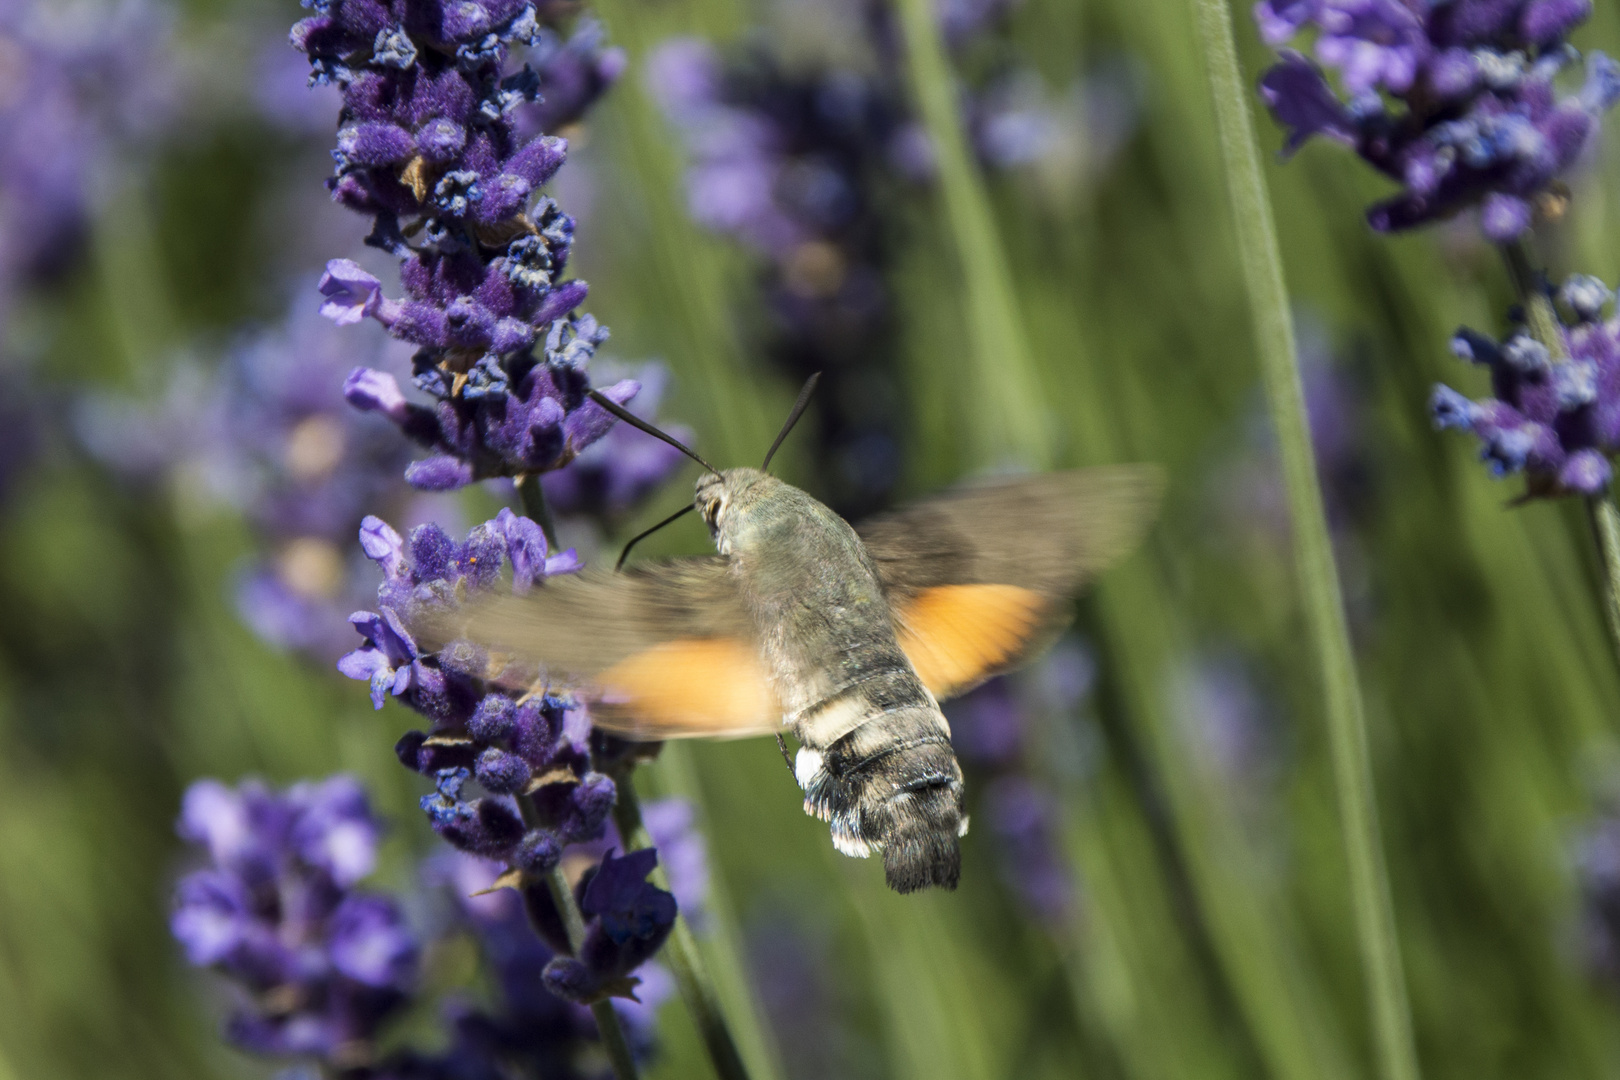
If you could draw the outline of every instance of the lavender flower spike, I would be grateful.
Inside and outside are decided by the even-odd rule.
[[[403,298],[384,297],[381,281],[348,259],[333,259],[320,283],[323,315],[342,325],[375,318],[395,337],[418,346],[412,372],[416,386],[435,400],[431,407],[407,406],[375,380],[351,380],[348,397],[356,407],[381,411],[433,456],[408,468],[405,479],[422,490],[450,490],[478,480],[546,472],[564,466],[612,425],[596,418],[585,368],[608,331],[588,315],[572,315],[588,293],[584,282],[565,279],[575,222],[540,191],[564,163],[568,144],[561,137],[520,134],[516,114],[537,100],[542,78],[527,66],[511,71],[510,48],[549,41],[547,79],[571,85],[571,120],[610,82],[618,67],[601,51],[599,31],[558,47],[533,7],[505,0],[432,1],[398,14],[370,0],[329,0],[293,28],[292,42],[310,57],[315,78],[340,85],[344,102],[330,187],[334,200],[374,219],[370,242],[399,256]]]
[[[177,884],[170,928],[192,964],[218,969],[241,989],[241,998],[227,1020],[227,1037],[241,1048],[278,1057],[302,1058],[342,1071],[370,1061],[381,1025],[405,1006],[414,988],[419,947],[391,899],[353,889],[373,867],[379,827],[356,780],[344,775],[276,791],[250,780],[233,789],[211,780],[198,781],[187,791],[178,828],[182,837],[206,849],[211,866],[190,873]]]
[[[1522,472],[1527,479],[1527,497],[1547,497],[1571,493],[1594,495],[1608,489],[1612,476],[1611,456],[1620,451],[1620,316],[1601,317],[1614,294],[1600,282],[1585,275],[1571,278],[1559,294],[1572,314],[1572,323],[1558,327],[1569,361],[1553,363],[1546,348],[1520,326],[1502,343],[1465,328],[1453,338],[1453,353],[1490,371],[1494,396],[1474,402],[1447,386],[1437,386],[1429,404],[1437,427],[1468,429],[1482,441],[1481,456],[1499,477]]]
[[[1313,30],[1315,60],[1336,74],[1344,97],[1335,95],[1322,71],[1301,53],[1287,50],[1261,80],[1260,93],[1279,122],[1291,130],[1285,150],[1290,154],[1314,134],[1349,143],[1369,163],[1403,187],[1399,193],[1369,208],[1368,221],[1379,231],[1403,230],[1477,207],[1485,234],[1502,243],[1524,234],[1555,182],[1574,164],[1597,130],[1599,118],[1620,99],[1620,73],[1612,60],[1598,52],[1587,57],[1585,86],[1563,97],[1554,84],[1561,72],[1582,59],[1564,40],[1592,11],[1588,0],[1466,0],[1417,6],[1396,0],[1262,0],[1253,10],[1266,41],[1277,46]]]

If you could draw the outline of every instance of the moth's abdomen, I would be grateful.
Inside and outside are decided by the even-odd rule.
[[[949,741],[949,729],[936,704],[909,670],[898,670],[869,677],[800,713],[794,732],[803,744],[795,762],[795,775],[806,794],[805,811],[830,823],[834,845],[843,853],[860,857],[882,853],[888,885],[903,894],[931,886],[955,889],[960,871],[959,837],[967,830],[962,808],[962,776]]]

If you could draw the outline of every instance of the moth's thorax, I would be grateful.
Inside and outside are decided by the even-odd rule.
[[[888,606],[874,569],[856,532],[841,517],[799,488],[752,469],[733,469],[700,492],[703,507],[714,506],[715,536],[720,551],[729,557],[741,591],[754,617],[762,651],[788,717],[863,678],[883,658],[899,655]]]

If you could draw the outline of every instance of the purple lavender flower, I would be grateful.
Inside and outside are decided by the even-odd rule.
[[[523,591],[552,574],[574,572],[580,565],[572,550],[552,555],[540,528],[507,509],[457,543],[434,524],[419,526],[406,541],[379,519],[368,518],[361,529],[361,547],[385,572],[376,611],[357,612],[349,619],[365,640],[337,665],[346,676],[369,683],[376,708],[391,695],[430,720],[430,730],[409,732],[395,748],[402,764],[435,780],[436,790],[421,801],[435,831],[460,850],[508,862],[530,873],[545,873],[557,865],[564,845],[601,837],[616,792],[612,780],[591,768],[589,719],[582,705],[550,695],[521,695],[498,687],[534,683],[539,673],[522,677],[495,665],[487,654],[464,643],[453,643],[435,654],[423,654],[409,628],[423,612],[452,605],[459,594],[495,587],[504,566],[510,567],[514,591]],[[528,828],[514,799],[529,799],[540,823]],[[484,794],[468,797],[466,787],[474,781]]]
[[[1581,959],[1592,974],[1615,984],[1620,984],[1620,820],[1611,807],[1581,830],[1574,839],[1572,859],[1581,895],[1580,930]]]
[[[1570,493],[1595,494],[1608,488],[1612,475],[1610,457],[1620,449],[1620,315],[1604,320],[1601,314],[1613,299],[1613,292],[1593,277],[1572,277],[1559,293],[1571,320],[1557,329],[1568,359],[1558,361],[1520,325],[1502,342],[1463,327],[1453,339],[1453,351],[1459,358],[1490,368],[1492,397],[1474,401],[1445,385],[1436,386],[1429,405],[1437,426],[1469,429],[1482,441],[1481,455],[1497,477],[1520,473],[1526,477],[1526,498],[1547,497]]]
[[[330,189],[336,201],[374,219],[370,242],[400,257],[404,298],[385,297],[381,282],[349,260],[332,260],[320,284],[325,315],[343,324],[373,317],[398,338],[420,347],[412,364],[415,385],[435,400],[431,407],[406,402],[386,374],[356,368],[345,391],[355,408],[381,411],[434,456],[410,465],[405,478],[420,490],[448,490],[485,478],[541,473],[563,466],[611,428],[612,417],[587,399],[586,365],[608,334],[590,315],[572,315],[588,292],[583,281],[563,280],[573,240],[574,221],[539,191],[564,163],[567,141],[550,135],[520,136],[513,112],[536,101],[547,77],[571,111],[584,108],[611,80],[613,66],[588,28],[566,46],[551,43],[545,77],[530,67],[508,71],[509,48],[542,43],[545,33],[534,7],[504,0],[429,3],[398,11],[364,0],[335,0],[295,26],[291,39],[309,56],[316,80],[338,83],[345,98]],[[633,397],[639,386],[628,379],[605,391],[621,404]]]
[[[664,42],[648,60],[648,80],[689,150],[691,162],[687,177],[688,209],[697,222],[740,241],[759,255],[767,310],[771,318],[769,353],[796,382],[821,371],[819,452],[833,504],[845,513],[862,514],[886,502],[899,476],[898,382],[890,305],[884,280],[889,243],[877,209],[884,185],[894,186],[890,147],[901,132],[903,92],[893,80],[835,68],[792,71],[760,52],[726,63],[703,41],[680,37]]]
[[[346,407],[337,394],[356,359],[366,359],[378,369],[408,370],[409,350],[377,333],[356,341],[304,305],[296,305],[282,323],[242,334],[214,376],[180,365],[164,398],[147,407],[111,393],[79,401],[76,432],[92,454],[122,474],[147,481],[163,480],[185,489],[195,502],[225,504],[245,513],[263,543],[262,553],[238,570],[235,601],[242,620],[267,642],[331,660],[350,646],[345,617],[371,593],[369,572],[353,538],[367,510],[385,508],[415,518],[420,510],[406,506],[396,490],[397,478],[411,456],[390,425]],[[370,367],[381,394],[398,383]],[[404,410],[402,399],[375,403],[375,411]]]
[[[558,956],[544,970],[544,986],[559,996],[583,1005],[610,997],[634,997],[638,980],[631,974],[655,953],[672,930],[677,908],[675,897],[644,880],[658,862],[657,851],[646,847],[618,859],[609,851],[597,868],[582,879],[577,889],[580,910],[586,919],[586,936],[576,956]]]
[[[1011,885],[1023,906],[1046,925],[1060,927],[1069,923],[1075,915],[1078,899],[1074,871],[1062,854],[1058,803],[1043,786],[1024,776],[1004,775],[992,780],[983,797],[984,815],[997,842],[997,855],[1004,879]]]
[[[1024,909],[1046,926],[1058,929],[1069,924],[1078,908],[1079,897],[1074,870],[1063,855],[1059,829],[1058,802],[1045,780],[1030,774],[1030,702],[1016,695],[1008,679],[1000,678],[979,687],[948,707],[954,745],[965,766],[980,774],[983,793],[974,820],[987,822],[995,843],[999,875]],[[1084,649],[1060,646],[1034,674],[1034,693],[1052,713],[1052,721],[1072,721],[1072,714],[1090,691],[1094,675],[1094,662]]]
[[[901,395],[889,284],[895,205],[934,180],[933,154],[925,132],[911,112],[894,12],[886,2],[856,5],[872,31],[862,44],[876,52],[876,63],[855,66],[834,46],[826,58],[806,61],[801,42],[791,63],[760,46],[725,56],[698,38],[669,38],[647,58],[647,82],[688,150],[687,205],[693,220],[740,243],[756,255],[768,324],[765,352],[796,383],[819,371],[824,379],[817,406],[819,465],[831,505],[855,517],[885,506],[900,476]],[[1116,152],[1132,122],[1122,77],[1076,88],[1055,103],[1033,71],[1015,71],[964,94],[967,127],[984,163],[998,169],[1029,169],[1038,192],[1066,200]],[[953,49],[966,49],[1014,5],[1006,0],[947,0],[936,8]]]
[[[594,104],[621,76],[627,64],[625,50],[607,45],[605,33],[599,21],[587,18],[580,21],[565,40],[552,29],[543,28],[530,51],[539,79],[539,96],[534,103],[521,109],[520,122],[524,128],[535,131],[556,132],[579,122]]]
[[[1174,710],[1197,760],[1237,792],[1251,792],[1270,770],[1276,755],[1276,737],[1267,708],[1252,677],[1239,657],[1224,652],[1193,656],[1176,675],[1171,687]]]
[[[278,793],[253,780],[233,789],[211,780],[198,781],[187,791],[178,829],[182,837],[206,850],[211,866],[186,875],[177,885],[170,928],[194,965],[218,969],[240,987],[244,996],[227,1021],[227,1036],[242,1049],[273,1056],[307,1058],[343,1071],[370,1063],[381,1026],[405,1005],[415,985],[418,947],[394,901],[353,888],[374,866],[379,827],[356,780],[344,775],[315,783],[301,783]]]
[[[784,1068],[793,1080],[862,1075],[863,1067],[878,1057],[877,1047],[861,1044],[848,1010],[847,985],[831,935],[820,919],[795,913],[789,904],[775,903],[757,912],[746,927],[745,954],[750,966],[751,984],[757,989],[759,1006],[780,1046]]]
[[[1260,91],[1278,121],[1290,129],[1286,153],[1318,134],[1351,145],[1368,162],[1403,187],[1400,193],[1369,208],[1368,221],[1379,231],[1396,231],[1449,217],[1466,208],[1479,207],[1483,231],[1495,241],[1513,240],[1530,227],[1535,209],[1590,141],[1602,114],[1620,100],[1620,65],[1596,51],[1586,58],[1584,86],[1562,97],[1554,81],[1581,58],[1564,38],[1591,13],[1588,0],[1466,0],[1423,6],[1395,0],[1261,0],[1253,9],[1263,37],[1274,46],[1314,29],[1316,61],[1337,72],[1345,97],[1335,94],[1317,64],[1291,49],[1261,80]]]
[[[454,1041],[444,1060],[462,1065],[461,1071],[450,1070],[449,1077],[486,1075],[472,1067],[481,1062],[486,1070],[498,1060],[521,1061],[528,1067],[523,1075],[568,1078],[584,1075],[580,1053],[596,1041],[596,1026],[588,1010],[545,989],[542,972],[559,957],[561,926],[552,926],[552,943],[536,934],[533,926],[554,924],[558,917],[543,886],[520,889],[494,888],[501,866],[469,855],[455,854],[429,863],[430,878],[447,886],[455,899],[459,922],[471,931],[492,974],[497,993],[493,1008],[454,1003],[449,1012]],[[673,993],[673,981],[663,969],[649,961],[635,970],[635,998],[613,997],[613,1003],[640,1058],[653,1051],[655,1010]]]
[[[670,885],[670,889],[684,917],[696,928],[702,929],[705,903],[709,888],[709,872],[706,846],[703,836],[694,826],[694,810],[691,804],[681,798],[668,798],[645,804],[642,809],[644,823],[657,851]]]

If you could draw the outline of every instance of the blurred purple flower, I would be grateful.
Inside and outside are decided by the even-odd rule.
[[[520,122],[526,129],[555,132],[579,122],[592,106],[621,76],[627,64],[625,50],[607,45],[603,27],[594,19],[586,18],[579,21],[565,41],[554,31],[544,28],[528,53],[540,80],[538,101],[521,109]]]
[[[228,1038],[244,1049],[273,1056],[310,1058],[343,1070],[370,1061],[381,1025],[405,1006],[414,989],[419,948],[393,900],[352,889],[373,867],[379,827],[356,780],[345,775],[274,791],[252,780],[233,789],[211,780],[198,781],[187,791],[178,828],[181,837],[205,849],[211,866],[185,875],[177,885],[170,929],[194,965],[217,968],[244,992],[226,1024]]]
[[[110,4],[54,4],[38,0],[13,0],[0,6],[0,55],[5,56],[4,93],[0,93],[0,324],[4,321],[17,288],[60,272],[79,254],[90,216],[115,187],[115,170],[129,170],[139,158],[139,150],[174,116],[174,65],[150,64],[150,58],[174,50],[167,5],[128,0]]]
[[[756,254],[768,321],[766,353],[796,383],[819,371],[817,455],[832,506],[853,517],[885,506],[900,476],[901,402],[888,282],[894,236],[892,205],[912,196],[911,185],[933,183],[933,158],[926,134],[911,112],[893,12],[885,3],[861,3],[877,66],[852,66],[834,49],[828,60],[781,59],[761,43],[724,55],[700,38],[678,37],[663,41],[646,59],[646,82],[687,149],[687,208],[695,222],[737,241]],[[963,95],[966,125],[982,160],[992,168],[1028,170],[1035,192],[1061,202],[1074,198],[1116,154],[1135,121],[1135,80],[1126,64],[1110,64],[1055,97],[1031,69],[1001,75]],[[937,8],[953,48],[966,48],[1014,5],[1004,0],[947,0]]]
[[[1037,701],[1046,721],[1074,723],[1074,713],[1092,690],[1096,667],[1089,651],[1075,642],[1062,642],[1032,674],[1028,694],[1016,694],[1010,680],[998,677],[947,706],[953,743],[965,766],[974,771],[983,786],[982,803],[974,818],[986,822],[993,836],[999,874],[1023,908],[1044,925],[1058,931],[1069,924],[1079,908],[1077,873],[1063,852],[1058,823],[1058,803],[1046,780],[1032,774],[1032,755],[1044,752],[1030,745],[1031,706]]]
[[[894,80],[833,68],[792,71],[761,51],[725,63],[714,49],[698,39],[676,38],[663,42],[648,58],[647,81],[689,150],[688,209],[696,222],[737,239],[760,256],[771,356],[796,381],[821,371],[818,450],[832,503],[845,514],[862,514],[885,504],[899,477],[898,388],[890,306],[884,281],[888,244],[876,205],[889,171],[890,142],[899,135],[904,100]]]
[[[1237,791],[1251,791],[1269,773],[1277,754],[1276,738],[1266,704],[1256,684],[1240,658],[1232,654],[1214,653],[1192,656],[1176,674],[1171,686],[1173,710],[1191,746],[1194,758]]]
[[[395,378],[381,369],[407,370],[409,350],[381,335],[345,334],[301,303],[280,324],[241,335],[214,376],[178,365],[164,399],[147,406],[113,394],[86,396],[77,403],[75,432],[93,455],[121,474],[144,480],[165,480],[186,489],[191,500],[229,505],[245,512],[262,539],[263,553],[238,570],[236,604],[243,620],[267,642],[329,660],[349,645],[346,616],[370,594],[369,576],[354,540],[361,519],[373,508],[404,510],[396,481],[411,456],[390,426],[345,406],[337,393],[357,359],[368,361],[373,395],[394,388],[395,398],[374,400],[373,409],[394,418],[407,410]]]
[[[709,890],[709,872],[706,845],[702,835],[695,827],[693,806],[684,799],[670,798],[647,803],[642,808],[644,823],[658,853],[673,894],[684,917],[697,929],[703,929],[705,905]]]
[[[1463,327],[1453,339],[1453,351],[1458,357],[1490,369],[1493,397],[1472,401],[1446,385],[1436,386],[1429,405],[1437,426],[1468,429],[1482,441],[1481,455],[1498,477],[1522,472],[1526,479],[1526,497],[1548,497],[1571,493],[1590,495],[1606,490],[1613,475],[1609,457],[1620,450],[1620,315],[1604,320],[1601,313],[1613,299],[1613,292],[1595,278],[1583,275],[1570,278],[1560,293],[1572,320],[1558,329],[1569,359],[1558,362],[1520,325],[1502,342]]]
[[[1581,899],[1580,926],[1582,960],[1589,973],[1620,986],[1620,819],[1610,807],[1582,828],[1574,838],[1572,860]]]
[[[991,782],[983,798],[988,826],[997,840],[997,858],[1003,878],[1013,888],[1024,908],[1047,926],[1065,927],[1075,917],[1078,898],[1074,870],[1062,852],[1057,802],[1046,789],[1022,775],[1002,775]]]
[[[1314,29],[1316,61],[1337,72],[1345,97],[1335,94],[1316,63],[1289,49],[1261,80],[1260,92],[1278,120],[1290,129],[1287,154],[1317,133],[1352,145],[1365,160],[1402,186],[1402,192],[1369,208],[1368,221],[1379,231],[1397,231],[1449,217],[1466,208],[1480,207],[1483,232],[1498,243],[1514,239],[1530,227],[1539,199],[1573,165],[1597,129],[1600,116],[1620,99],[1620,65],[1597,51],[1586,58],[1584,87],[1561,97],[1554,83],[1562,72],[1582,59],[1564,38],[1591,13],[1588,0],[1463,0],[1420,7],[1394,0],[1261,0],[1253,10],[1263,37],[1274,46]]]

